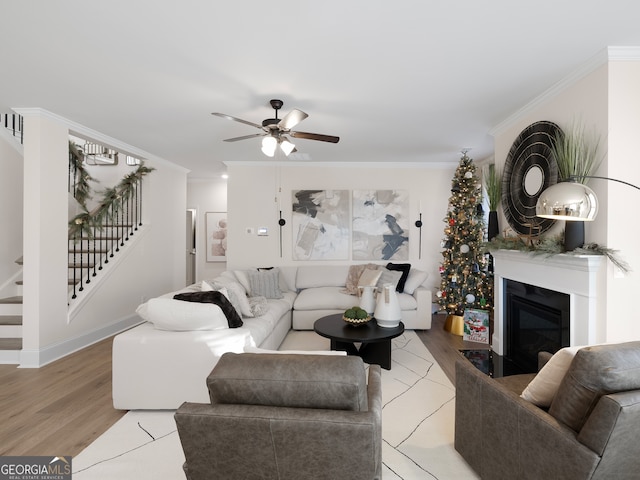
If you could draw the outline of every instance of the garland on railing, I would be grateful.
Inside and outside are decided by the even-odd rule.
[[[548,235],[533,244],[523,241],[520,237],[514,236],[503,236],[499,235],[495,237],[489,242],[484,242],[482,246],[484,251],[489,254],[491,250],[516,250],[536,254],[550,256],[558,254],[577,255],[604,255],[618,268],[623,272],[627,273],[631,270],[629,265],[622,259],[617,256],[618,251],[595,243],[586,244],[581,247],[568,252],[564,250],[563,233],[556,236]]]
[[[84,162],[84,155],[73,142],[69,141],[69,145],[70,161],[71,165],[75,171],[74,180],[74,197],[79,204],[86,210],[86,202],[91,196],[91,188],[89,184],[90,181],[97,181],[89,173]]]
[[[98,227],[106,222],[106,220],[112,220],[112,212],[117,212],[119,207],[133,196],[136,184],[145,176],[155,169],[154,168],[146,167],[142,161],[136,170],[128,174],[114,187],[106,189],[103,193],[103,199],[100,205],[91,212],[87,211],[83,204],[84,212],[77,215],[69,221],[69,237],[71,238],[80,236],[81,234],[86,238],[92,238],[94,227]]]

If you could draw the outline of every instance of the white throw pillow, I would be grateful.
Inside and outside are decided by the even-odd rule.
[[[549,407],[575,355],[582,346],[564,347],[554,354],[525,389],[521,395],[522,398],[540,407]]]
[[[406,294],[412,295],[418,287],[419,287],[427,280],[429,275],[428,272],[422,271],[417,269],[411,268],[404,287],[403,293],[408,293]]]
[[[367,268],[362,272],[358,281],[358,286],[376,286],[378,281],[382,274],[382,270],[375,270]]]
[[[219,277],[212,283],[212,287],[216,290],[220,291],[224,288],[226,289],[229,300],[241,317],[251,318],[254,316],[244,289],[240,283],[230,280],[225,277]]]
[[[385,284],[392,284],[394,289],[395,290],[402,275],[402,271],[395,271],[389,270],[385,268],[385,269],[380,270],[381,274],[378,281],[376,285],[378,289],[382,289]]]
[[[238,281],[246,291],[246,294],[250,295],[251,291],[250,283],[248,273],[248,271],[244,270],[234,270],[233,273]]]
[[[152,323],[156,329],[174,331],[219,330],[228,328],[228,322],[223,312],[217,305],[210,303],[205,303],[189,302],[164,298],[154,298],[147,301],[146,316],[146,320]],[[144,317],[141,311],[139,314]]]

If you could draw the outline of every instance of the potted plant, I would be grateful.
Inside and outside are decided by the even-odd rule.
[[[484,181],[484,186],[487,193],[487,197],[489,205],[488,230],[488,240],[490,241],[499,234],[499,230],[497,210],[501,198],[502,176],[500,171],[496,168],[495,164],[490,164],[485,170],[483,175]]]
[[[554,137],[551,146],[551,153],[557,162],[559,181],[575,181],[586,185],[590,177],[598,168],[602,160],[598,155],[600,137],[594,131],[590,134],[585,133],[584,126],[574,121],[566,133],[559,129]],[[584,222],[580,221],[565,221],[564,242],[565,251],[570,251],[583,246],[585,240],[584,229]]]

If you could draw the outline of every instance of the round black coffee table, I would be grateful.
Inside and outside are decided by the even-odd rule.
[[[342,314],[333,314],[318,319],[314,324],[314,331],[325,338],[329,338],[331,342],[331,350],[346,351],[348,355],[356,355],[361,357],[366,363],[379,365],[387,370],[391,370],[391,339],[398,337],[404,332],[404,325],[401,321],[398,327],[390,328],[379,327],[374,319],[363,325],[355,326],[346,323],[342,318]],[[355,343],[361,343],[360,349],[356,347]]]

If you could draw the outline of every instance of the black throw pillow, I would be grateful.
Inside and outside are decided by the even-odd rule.
[[[399,264],[389,263],[385,266],[388,270],[399,271],[403,272],[400,278],[396,287],[396,291],[400,293],[404,292],[404,287],[409,274],[410,269],[412,264]]]
[[[200,292],[193,292],[177,294],[173,297],[176,300],[203,303],[213,303],[220,307],[227,319],[229,328],[235,328],[243,326],[243,321],[233,306],[225,296],[220,291],[202,291]]]

